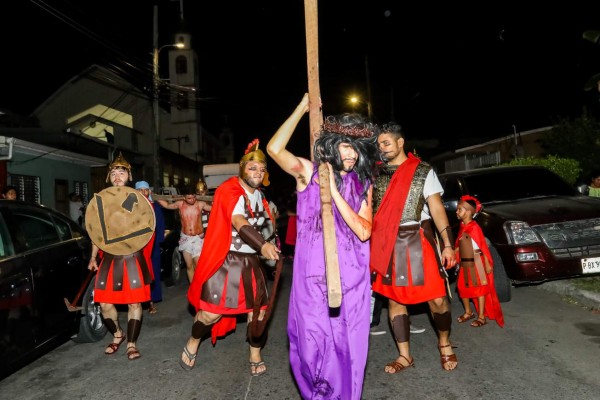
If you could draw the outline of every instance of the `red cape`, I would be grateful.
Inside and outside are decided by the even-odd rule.
[[[374,217],[370,245],[370,270],[385,276],[392,255],[404,207],[415,171],[417,166],[420,162],[418,158],[409,153],[408,158],[397,168],[381,201],[381,203]]]
[[[492,274],[487,274],[489,294],[485,296],[485,314],[489,319],[496,320],[499,326],[504,327],[504,320],[502,311],[495,288],[493,272]],[[464,233],[468,233],[477,244],[479,248],[488,260],[493,269],[493,259],[481,228],[473,219],[467,224],[461,223],[457,237],[455,247],[458,248],[458,240]],[[475,307],[479,313],[478,306],[479,308],[478,301],[474,301]],[[460,263],[460,254],[457,258],[457,263]]]
[[[191,285],[188,291],[188,301],[195,307],[196,311],[200,311],[200,297],[203,284],[221,267],[224,262],[231,245],[232,214],[235,206],[240,196],[246,193],[240,184],[237,177],[232,177],[221,184],[217,189],[214,196],[212,207],[202,250]],[[230,331],[234,330],[236,326],[236,316],[223,315],[219,321],[212,327],[212,343],[215,344],[217,337],[226,335]]]

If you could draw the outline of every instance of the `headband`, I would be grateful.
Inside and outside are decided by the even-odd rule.
[[[476,213],[480,213],[482,206],[479,200],[472,196],[468,195],[462,195],[464,196],[460,197],[460,201],[464,201],[470,205],[474,208]]]

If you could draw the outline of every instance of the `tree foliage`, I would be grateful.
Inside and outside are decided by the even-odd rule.
[[[580,163],[576,160],[549,155],[544,158],[527,157],[514,159],[502,165],[529,165],[542,166],[548,169],[558,175],[571,185],[575,185],[579,176],[580,176],[582,170],[580,167]]]
[[[560,121],[541,139],[541,143],[547,154],[553,155],[559,158],[565,158],[577,160],[581,169],[580,176],[575,177],[581,181],[587,180],[587,175],[593,170],[599,168],[600,158],[600,122],[584,111],[581,117],[572,120],[564,119]]]

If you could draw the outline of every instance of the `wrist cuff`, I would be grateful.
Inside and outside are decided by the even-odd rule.
[[[238,232],[243,241],[247,244],[252,248],[259,253],[262,247],[266,242],[262,235],[255,229],[250,225],[243,225]]]

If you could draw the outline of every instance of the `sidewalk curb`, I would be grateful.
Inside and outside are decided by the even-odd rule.
[[[553,292],[565,296],[571,297],[584,307],[594,310],[600,310],[600,293],[585,290],[578,288],[567,280],[561,280],[559,281],[552,281],[541,284],[538,288],[544,290]]]

